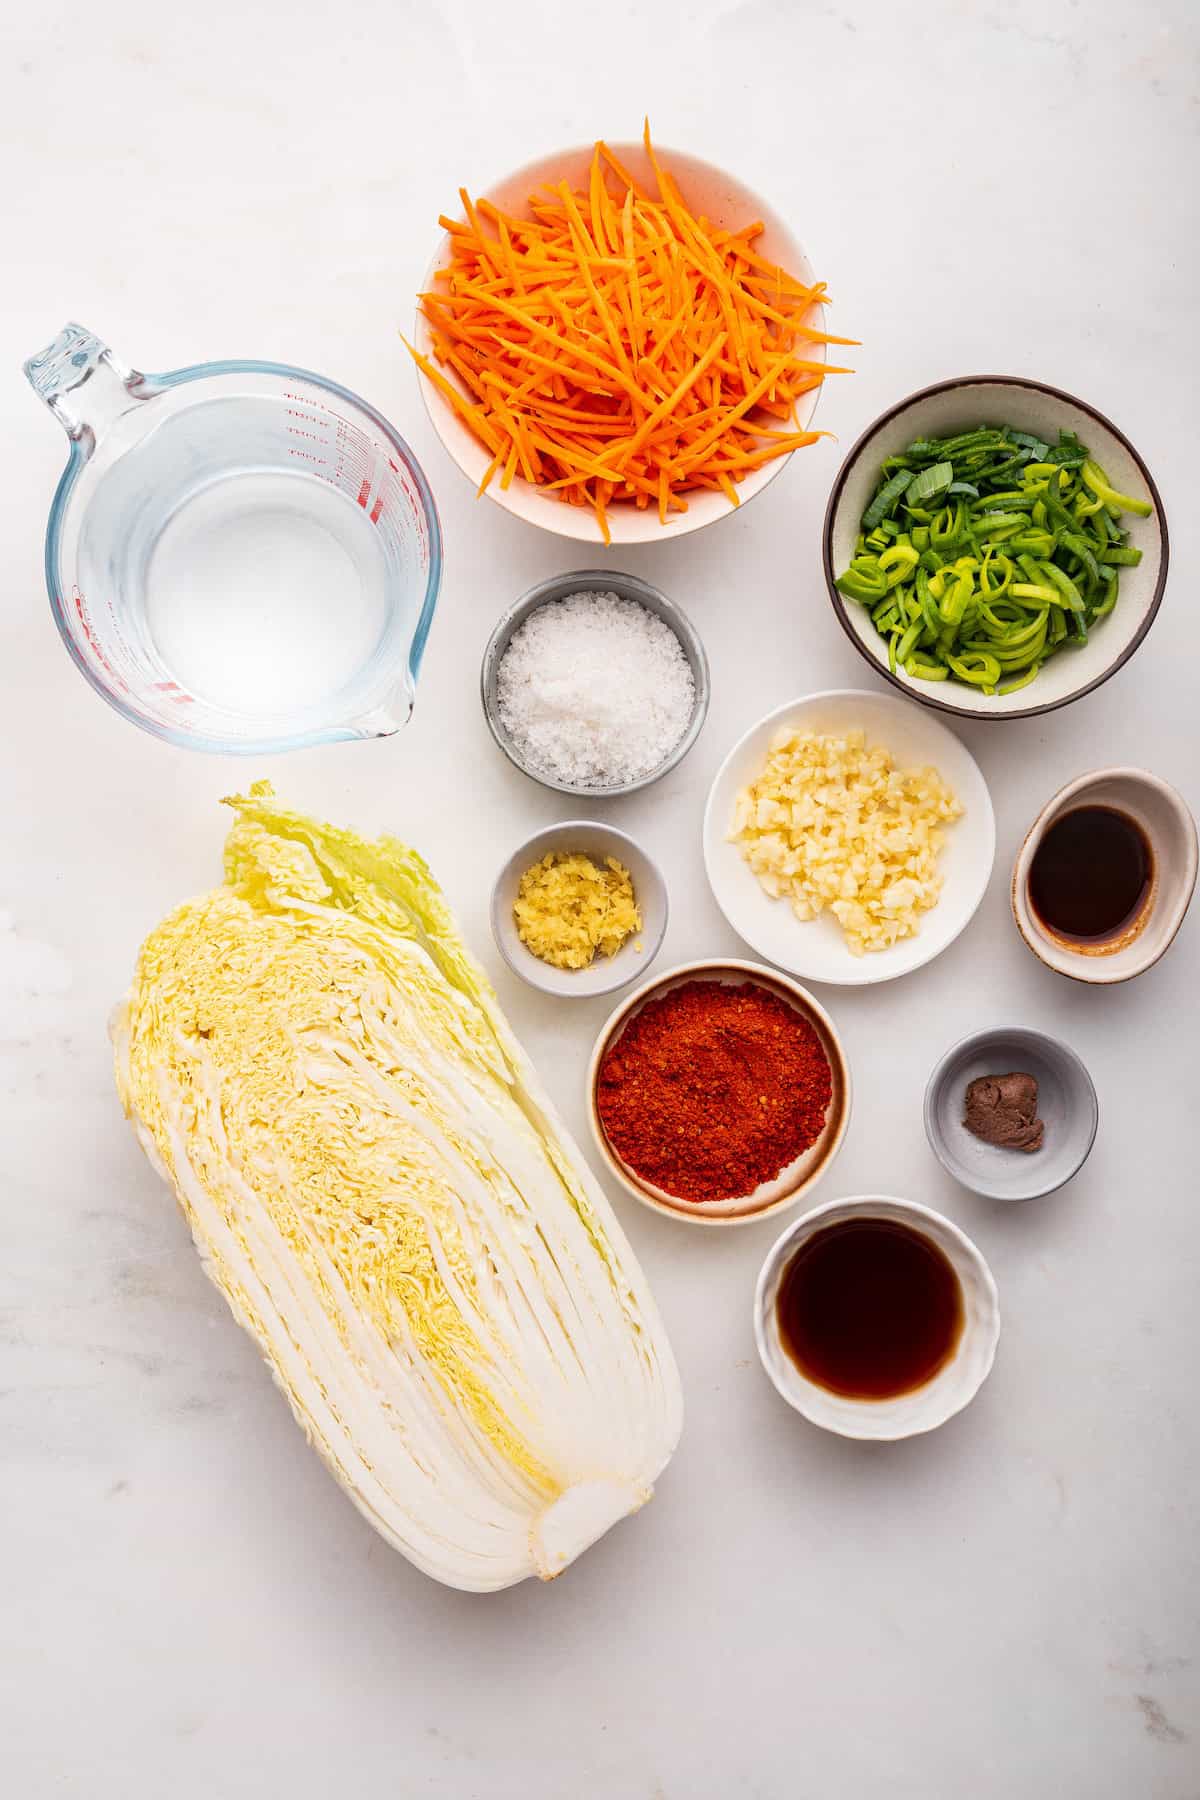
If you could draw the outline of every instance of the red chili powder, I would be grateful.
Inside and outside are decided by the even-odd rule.
[[[678,1199],[699,1202],[741,1197],[774,1178],[820,1136],[833,1091],[830,1064],[815,1028],[789,1004],[763,986],[699,980],[681,985],[644,1005],[602,1057],[597,1082],[597,1107],[609,1141],[619,1157],[644,1180]]]

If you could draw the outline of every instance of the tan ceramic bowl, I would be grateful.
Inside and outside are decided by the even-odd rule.
[[[692,155],[656,145],[659,163],[676,178],[691,208],[719,227],[738,228],[758,219],[765,226],[755,248],[808,285],[817,280],[811,262],[789,229],[764,199],[727,172]],[[666,524],[660,524],[656,510],[619,502],[608,509],[612,545],[661,541],[686,535],[736,510],[722,492],[700,490],[687,495],[687,512],[669,514]],[[591,509],[569,505],[518,477],[503,491],[496,479],[486,488],[487,497],[517,517],[556,534],[590,543],[604,543],[602,534]],[[485,197],[509,213],[526,215],[528,197],[541,186],[567,180],[576,188],[585,187],[593,151],[591,143],[560,150],[526,165],[485,189]],[[420,387],[431,422],[449,455],[475,487],[480,485],[491,458],[438,388],[420,373]],[[654,175],[641,143],[614,143],[611,147],[635,179],[654,191]],[[748,473],[737,489],[742,504],[757,495],[778,475],[789,458],[783,455]],[[421,287],[431,291],[435,273],[451,263],[449,235],[442,237]],[[796,409],[795,430],[808,429],[820,391],[819,387],[802,397]],[[433,334],[418,308],[414,341],[423,354],[431,355]],[[812,344],[808,353],[813,359],[827,361],[824,344]],[[447,380],[458,381],[451,370],[445,369]]]
[[[1073,979],[1095,985],[1116,984],[1138,975],[1162,958],[1183,923],[1196,883],[1198,862],[1197,827],[1186,804],[1172,786],[1148,772],[1133,767],[1114,767],[1081,776],[1061,789],[1041,811],[1027,835],[1015,862],[1010,899],[1017,928],[1028,948],[1049,967]],[[1058,937],[1038,918],[1029,901],[1029,874],[1035,853],[1049,827],[1066,812],[1085,805],[1107,805],[1130,816],[1140,825],[1150,844],[1154,866],[1149,894],[1140,912],[1120,938],[1093,949]]]
[[[737,1226],[755,1222],[788,1209],[806,1195],[831,1165],[848,1128],[851,1102],[850,1072],[837,1030],[828,1014],[809,992],[792,979],[751,961],[721,959],[689,962],[644,983],[613,1012],[597,1038],[587,1074],[587,1107],[595,1144],[610,1174],[629,1194],[649,1208],[678,1221],[710,1227]],[[828,1058],[832,1079],[832,1095],[824,1128],[812,1146],[769,1183],[760,1185],[752,1194],[714,1202],[690,1202],[674,1197],[645,1181],[622,1160],[608,1140],[596,1103],[597,1078],[605,1052],[627,1023],[647,1002],[676,987],[701,978],[731,985],[755,984],[781,997],[814,1027]]]

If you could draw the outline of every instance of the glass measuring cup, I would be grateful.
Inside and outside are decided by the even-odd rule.
[[[399,435],[369,404],[324,378],[283,365],[253,361],[214,362],[151,376],[124,366],[96,336],[73,323],[24,367],[29,381],[68,433],[71,450],[50,511],[45,548],[46,579],[54,617],[70,655],[94,688],[124,716],[171,743],[209,751],[257,753],[392,733],[407,721],[440,582],[441,538],[435,503],[420,467]]]

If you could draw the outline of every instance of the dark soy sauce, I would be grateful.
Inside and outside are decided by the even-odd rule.
[[[815,1384],[849,1398],[872,1400],[891,1399],[924,1385],[953,1357],[965,1322],[959,1278],[942,1250],[922,1233],[894,1220],[864,1217],[834,1224],[817,1232],[800,1247],[785,1270],[775,1306],[782,1345],[803,1375]]]
[[[1031,861],[1028,888],[1031,907],[1049,930],[1061,938],[1093,946],[1122,937],[1143,910],[1153,876],[1153,856],[1147,838],[1137,822],[1124,813],[1107,806],[1091,805],[1070,810],[1055,821],[1044,835]]]

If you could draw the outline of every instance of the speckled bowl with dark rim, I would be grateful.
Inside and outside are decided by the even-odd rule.
[[[1005,719],[1030,717],[1057,709],[1098,687],[1130,659],[1153,624],[1165,588],[1169,555],[1168,530],[1159,492],[1143,459],[1123,431],[1089,404],[1048,384],[1011,376],[981,375],[942,381],[909,395],[880,415],[857,440],[839,471],[827,504],[821,552],[827,588],[837,619],[855,647],[883,678],[922,704],[963,717]],[[1063,650],[1048,660],[1032,683],[1008,695],[989,696],[960,682],[927,682],[888,668],[888,641],[876,631],[868,609],[844,597],[834,584],[853,556],[861,517],[874,492],[881,463],[917,437],[948,435],[980,425],[1009,425],[1056,441],[1059,429],[1074,431],[1119,491],[1148,498],[1154,510],[1147,519],[1126,515],[1122,522],[1143,559],[1137,567],[1122,569],[1115,611],[1097,625],[1084,646]]]

